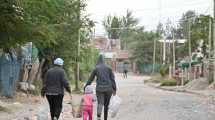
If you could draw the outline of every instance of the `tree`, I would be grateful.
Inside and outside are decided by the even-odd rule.
[[[132,37],[131,39],[130,35],[131,37],[136,28],[138,23],[139,22],[137,18],[136,18],[132,15],[132,11],[128,10],[127,9],[126,15],[122,17],[122,31],[120,35],[121,43],[121,47],[122,49],[126,49],[128,48],[127,44],[131,41],[132,41]]]
[[[188,37],[188,24],[189,20],[194,19],[195,19],[196,15],[197,16],[195,12],[196,11],[187,11],[187,12],[183,14],[181,19],[179,21],[178,29],[176,33],[176,37],[177,35],[178,37],[187,39]]]
[[[92,49],[88,45],[90,38],[91,29],[94,25],[94,23],[87,15],[81,14],[85,9],[86,5],[87,5],[85,0],[26,0],[28,1],[23,0],[22,3],[25,12],[24,17],[25,20],[28,25],[29,32],[28,39],[34,43],[39,49],[40,53],[40,59],[46,59],[48,64],[52,64],[53,59],[57,57],[62,57],[65,61],[65,67],[70,79],[75,79],[72,73],[76,70],[75,63],[83,57],[82,55],[80,59],[77,55],[78,39],[79,33],[79,29],[82,28],[81,35],[81,53],[85,49]],[[87,54],[94,54],[91,52],[84,52]],[[88,63],[83,63],[84,66]]]
[[[156,34],[155,32],[146,32],[142,29],[141,29],[139,30],[138,30],[134,36],[134,40],[130,43],[130,49],[132,53],[132,59],[134,59],[139,64],[152,64],[153,58],[153,53],[154,39],[157,39]],[[159,57],[159,52],[156,56],[156,59],[160,58]],[[159,51],[159,48],[158,49]]]
[[[26,24],[23,17],[24,16],[24,12],[22,7],[20,6],[19,1],[15,0],[4,0],[0,1],[0,12],[1,10],[0,17],[0,48],[2,48],[5,50],[15,46],[18,44],[24,43],[24,42],[28,40],[25,38],[26,32],[27,34],[26,28]]]
[[[208,54],[206,52],[206,46],[208,46],[208,42],[209,26],[209,22],[210,18],[212,21],[212,17],[207,15],[198,15],[193,11],[189,11],[184,14],[183,15],[178,26],[178,28],[175,28],[175,32],[176,38],[181,38],[188,39],[188,32],[189,34],[188,28],[189,24],[191,24],[191,30],[190,28],[191,34],[191,48],[193,52],[198,46],[200,40],[203,40],[204,46],[203,45],[203,50],[204,54]],[[188,42],[186,42],[186,45],[181,47],[182,48],[177,50],[184,55],[187,55],[188,53]],[[190,23],[189,22],[190,20]]]
[[[112,16],[110,15],[106,17],[103,21],[103,26],[104,26],[109,38],[114,39],[119,39],[120,37],[121,30],[122,26],[122,22],[121,18],[117,16]]]

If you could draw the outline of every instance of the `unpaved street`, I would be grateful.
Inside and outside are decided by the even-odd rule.
[[[119,112],[116,118],[111,118],[108,120],[215,120],[215,104],[207,98],[204,98],[200,96],[185,93],[181,93],[165,91],[144,85],[144,79],[147,79],[147,77],[130,75],[126,80],[122,78],[121,74],[116,74],[116,78],[118,86],[119,86],[117,94],[122,98],[122,104]],[[43,103],[41,100],[40,105],[35,106],[29,113],[17,114],[9,119],[7,120],[25,120],[26,115],[32,120],[47,120],[48,112],[49,111],[48,106],[46,100],[43,100]],[[64,111],[62,115],[60,120],[83,120],[75,118],[77,119],[72,118],[71,111],[71,107],[68,103],[68,98],[67,95],[64,104]],[[96,110],[94,113],[94,120],[96,120]],[[6,120],[8,119],[3,119]]]
[[[122,80],[122,78],[120,77],[117,78],[121,81],[118,81],[119,87],[119,92],[118,92],[121,97],[123,101],[120,111],[117,117],[118,118],[110,119],[113,120],[214,120],[215,118],[215,107],[214,103],[207,99],[199,96],[183,93],[181,93],[165,91],[149,87],[144,85],[143,82],[144,77],[133,76],[129,76],[127,80]],[[147,79],[146,76],[145,79]]]

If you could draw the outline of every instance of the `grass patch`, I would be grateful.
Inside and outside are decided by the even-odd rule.
[[[160,83],[162,81],[159,79],[150,79],[148,80],[144,80],[144,83]]]
[[[11,110],[5,107],[1,106],[0,107],[0,112],[4,112],[11,113]]]
[[[176,86],[177,84],[176,80],[172,79],[170,80],[162,80],[161,82],[161,86]]]

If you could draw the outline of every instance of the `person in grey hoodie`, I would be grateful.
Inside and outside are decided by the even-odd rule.
[[[108,108],[111,96],[116,94],[117,87],[116,86],[114,73],[113,73],[112,69],[105,64],[104,61],[103,55],[100,55],[95,68],[92,72],[87,83],[86,82],[86,86],[91,84],[96,76],[97,80],[96,78],[96,88],[97,104],[98,102],[97,109],[97,119],[100,120],[101,120],[101,116],[103,107],[104,107],[104,120],[107,120],[108,114]]]
[[[61,58],[57,58],[54,62],[54,67],[49,69],[45,75],[45,79],[43,81],[43,87],[41,93],[44,98],[45,95],[47,99],[50,107],[51,119],[52,120],[58,120],[61,112],[62,110],[62,105],[64,94],[64,88],[71,94],[71,90],[67,79],[66,78],[65,72],[63,68],[62,67],[64,62]]]

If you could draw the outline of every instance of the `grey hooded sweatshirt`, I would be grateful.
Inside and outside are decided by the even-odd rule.
[[[115,81],[115,77],[113,73],[111,68],[107,66],[104,62],[104,59],[102,55],[100,55],[95,68],[92,72],[88,81],[86,85],[86,86],[91,84],[95,77],[96,77],[96,91],[103,92],[110,91],[114,91],[112,90],[116,91],[117,90]]]

